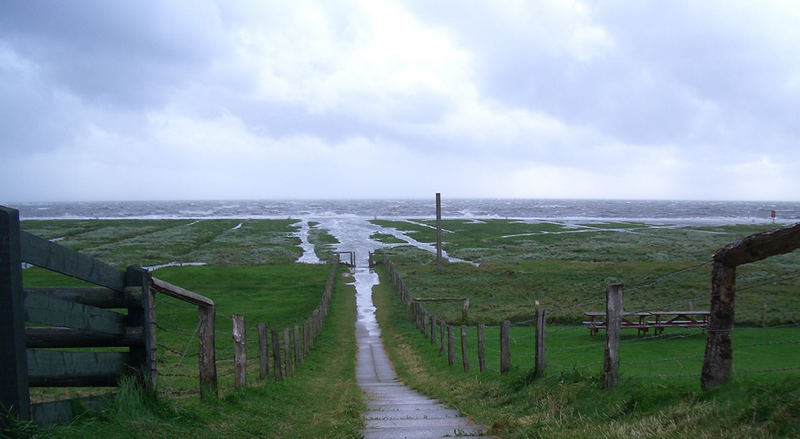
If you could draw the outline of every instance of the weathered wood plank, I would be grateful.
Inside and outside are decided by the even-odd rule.
[[[135,287],[127,287],[123,293],[106,287],[27,287],[23,289],[27,293],[34,293],[45,294],[58,299],[72,301],[85,305],[94,306],[100,308],[125,308],[133,306],[141,306],[142,302],[142,297],[141,288]]]
[[[22,261],[40,267],[57,272],[118,291],[122,291],[125,285],[123,272],[103,262],[24,231],[20,231]]]
[[[180,287],[174,285],[154,277],[151,279],[152,287],[157,291],[164,294],[198,306],[214,306],[213,300]]]
[[[114,386],[118,385],[120,377],[125,369],[130,355],[125,352],[76,352],[28,349],[27,356],[30,385],[37,387],[92,386]]]
[[[74,328],[110,334],[122,335],[125,331],[125,316],[119,313],[70,301],[63,300],[55,298],[48,294],[34,292],[25,293],[24,305],[26,322]]]
[[[135,345],[139,346],[144,345],[144,327],[127,327],[124,334],[120,335],[101,333],[80,329],[61,327],[29,327],[25,329],[26,348],[53,348],[106,347],[122,347]]]
[[[0,205],[0,357],[0,406],[12,408],[12,414],[23,420],[30,420],[30,406],[24,332],[25,319],[23,306],[24,300],[22,281],[19,218],[18,211]],[[2,430],[7,418],[0,415],[0,430]]]
[[[791,226],[772,231],[753,234],[739,241],[728,245],[717,251],[713,256],[713,260],[731,267],[758,261],[768,257],[791,252],[800,247],[800,223]]]

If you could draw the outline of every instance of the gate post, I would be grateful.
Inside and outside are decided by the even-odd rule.
[[[734,321],[734,303],[736,268],[715,260],[712,271],[712,283],[709,326],[707,333],[707,341],[705,351],[705,357],[701,374],[701,389],[705,391],[724,383],[729,379],[732,370],[733,354],[731,343]]]
[[[0,206],[0,354],[3,358],[0,362],[0,431],[7,425],[6,413],[24,421],[31,420],[26,347],[24,331],[24,301],[22,281],[19,212],[16,210]]]

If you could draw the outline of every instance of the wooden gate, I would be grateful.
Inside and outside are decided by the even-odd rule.
[[[31,404],[28,387],[96,387],[117,386],[123,375],[135,375],[145,386],[156,388],[155,308],[149,273],[141,268],[131,267],[124,272],[100,261],[21,230],[18,211],[0,205],[0,356],[0,430],[9,420],[9,415],[24,421],[33,420],[42,425],[71,419],[75,399]],[[84,287],[25,288],[22,281],[22,263],[33,265],[79,279],[93,285]],[[126,347],[125,351],[111,352],[97,348]],[[81,348],[67,351],[52,348]],[[91,405],[91,400],[84,400],[85,405]],[[128,312],[119,312],[111,309],[123,309]]]

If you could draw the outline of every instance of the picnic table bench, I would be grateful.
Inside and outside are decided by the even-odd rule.
[[[655,334],[661,334],[665,328],[671,327],[688,328],[699,328],[703,330],[708,328],[710,311],[691,311],[659,311],[631,312],[623,313],[622,322],[622,329],[636,329],[638,335],[645,334],[652,328]],[[590,319],[581,323],[589,329],[591,335],[596,335],[600,329],[607,329],[605,318],[607,313],[601,312],[586,312],[584,314]]]

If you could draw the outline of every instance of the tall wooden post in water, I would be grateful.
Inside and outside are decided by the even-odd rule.
[[[437,274],[441,274],[442,268],[441,260],[442,256],[442,241],[441,218],[441,193],[436,193],[436,218],[437,240],[436,248],[437,250]]]

